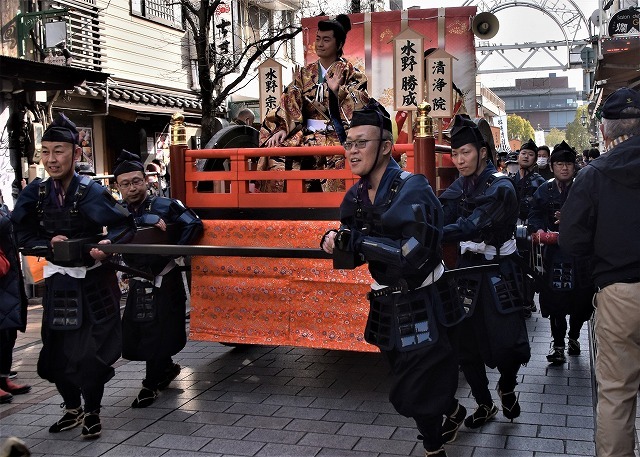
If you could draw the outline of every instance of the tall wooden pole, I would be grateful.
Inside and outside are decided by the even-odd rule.
[[[184,115],[178,112],[172,115],[171,122],[170,166],[170,186],[171,198],[177,199],[186,204],[185,163],[185,152],[187,148],[186,129],[184,122]]]
[[[415,157],[415,168],[414,172],[425,175],[435,193],[436,185],[436,172],[435,149],[435,140],[433,132],[433,120],[427,115],[431,110],[430,103],[423,102],[418,105],[418,117],[417,115],[418,127],[414,143]]]

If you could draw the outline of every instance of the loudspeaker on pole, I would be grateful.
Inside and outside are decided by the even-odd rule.
[[[499,29],[499,22],[496,16],[489,12],[482,12],[475,16],[472,22],[472,30],[475,36],[481,39],[489,39],[495,36]]]

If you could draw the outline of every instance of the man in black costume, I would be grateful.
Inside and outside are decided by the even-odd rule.
[[[159,390],[165,389],[180,372],[181,367],[170,358],[183,349],[186,343],[185,317],[186,311],[186,295],[180,267],[184,265],[183,259],[160,255],[140,255],[126,254],[122,257],[128,265],[151,275],[153,280],[134,277],[130,280],[126,306],[123,318],[123,357],[130,360],[146,360],[146,378],[142,381],[143,387],[132,404],[135,409],[150,406],[157,397]],[[175,239],[169,240],[178,244],[191,244],[201,236],[203,229],[202,221],[178,200],[148,195],[144,167],[139,157],[123,149],[114,168],[114,176],[126,207],[134,216],[137,227],[155,227],[167,231],[167,224],[173,224],[171,235],[175,234]]]
[[[546,181],[543,177],[535,171],[538,154],[538,147],[532,139],[530,139],[522,145],[518,156],[519,172],[513,177],[519,204],[519,211],[517,225],[527,226],[529,212],[534,192]],[[523,298],[525,302],[525,317],[529,318],[536,309],[534,301],[535,289],[535,284],[532,277],[524,274],[524,281]],[[530,260],[531,254],[531,246],[529,241],[518,239],[517,243],[519,254],[533,266],[534,262]]]
[[[589,319],[593,311],[592,300],[595,289],[591,277],[590,256],[576,257],[568,254],[556,244],[547,244],[543,247],[544,271],[545,285],[540,292],[540,303],[542,316],[550,318],[553,346],[546,360],[557,366],[566,362],[565,351],[565,339],[567,331],[567,323],[566,316],[569,315],[568,351],[569,355],[579,355],[581,351],[579,341],[580,333],[583,323]],[[551,152],[550,165],[555,177],[539,187],[533,197],[529,214],[529,231],[541,233],[548,232],[558,232],[560,228],[561,210],[570,192],[576,171],[576,151],[563,141]]]
[[[451,288],[456,288],[443,278],[444,268],[441,256],[442,210],[426,178],[402,171],[391,155],[392,143],[392,129],[389,114],[373,100],[365,109],[354,112],[344,146],[347,160],[353,173],[362,178],[346,194],[340,209],[341,228],[325,233],[320,246],[338,260],[346,260],[345,267],[354,267],[366,261],[374,281],[369,297],[370,310],[365,331],[365,340],[379,347],[389,362],[392,374],[392,383],[389,398],[395,409],[404,416],[413,418],[421,435],[427,456],[447,456],[443,445],[454,440],[458,429],[467,412],[455,398],[458,376],[458,359],[451,327],[460,321],[464,314],[458,300],[452,299]]]
[[[491,160],[492,152],[475,123],[466,116],[456,115],[452,131],[452,159],[461,176],[440,197],[444,211],[444,241],[460,242],[458,266],[465,267],[489,264],[499,264],[496,268],[484,273],[474,273],[458,278],[458,285],[468,317],[459,325],[461,366],[478,406],[475,412],[465,419],[465,426],[472,428],[480,427],[497,414],[498,409],[494,404],[488,386],[485,365],[499,370],[498,392],[506,419],[514,419],[520,415],[520,407],[515,391],[519,367],[530,359],[530,349],[524,317],[521,293],[522,275],[514,260],[517,255],[514,233],[518,211],[518,202],[512,181],[505,175],[497,172]]]
[[[89,237],[100,239],[99,244],[124,242],[131,238],[135,230],[133,218],[103,187],[86,176],[79,176],[74,171],[74,164],[81,156],[82,151],[78,144],[78,132],[74,124],[61,114],[46,130],[42,139],[42,163],[50,177],[45,180],[35,179],[21,192],[12,215],[18,245],[23,248],[40,250],[49,262],[44,269],[46,291],[43,302],[42,348],[38,362],[38,374],[56,385],[66,408],[63,417],[49,428],[49,432],[57,433],[83,424],[82,436],[86,438],[98,437],[102,430],[99,414],[105,383],[114,376],[113,365],[121,355],[121,332],[119,308],[120,293],[114,269],[108,268],[107,254],[95,247],[75,261],[53,263],[53,252],[60,241]],[[105,225],[108,232],[103,236]]]

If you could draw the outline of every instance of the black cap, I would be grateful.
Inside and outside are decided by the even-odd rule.
[[[549,162],[552,164],[559,161],[562,162],[568,162],[575,163],[577,155],[576,150],[570,146],[563,140],[560,144],[556,144],[550,156]]]
[[[605,101],[602,107],[601,112],[602,117],[608,119],[640,118],[640,113],[622,113],[627,108],[635,108],[640,110],[640,93],[632,89],[625,87],[623,87],[612,93]]]
[[[506,157],[505,162],[505,164],[514,163],[518,163],[518,152],[509,152]]]
[[[144,166],[142,163],[140,156],[130,152],[123,149],[120,154],[116,161],[116,165],[113,173],[115,178],[122,174],[137,171],[141,171],[144,175]]]
[[[521,151],[524,149],[530,150],[536,153],[537,155],[538,148],[533,139],[530,138],[527,142],[521,145],[520,150]]]
[[[43,134],[42,141],[48,141],[65,142],[77,145],[79,135],[75,124],[67,118],[64,114],[60,113],[56,119],[49,125]]]
[[[351,128],[361,125],[372,125],[388,131],[392,133],[392,123],[389,114],[385,108],[374,99],[370,98],[366,106],[359,110],[354,111],[352,117],[350,125]]]
[[[451,147],[455,149],[467,144],[471,143],[476,145],[479,150],[485,141],[475,122],[466,115],[455,115],[454,122],[451,131]]]

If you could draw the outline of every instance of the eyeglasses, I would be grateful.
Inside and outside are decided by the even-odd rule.
[[[117,185],[121,188],[127,188],[131,186],[136,186],[134,187],[140,186],[145,183],[145,180],[141,178],[134,178],[133,180],[129,181],[124,181],[120,183]]]
[[[368,142],[373,141],[385,141],[387,140],[377,139],[358,139],[360,140],[350,141],[346,141],[342,144],[346,151],[348,151],[354,147],[355,145],[355,148],[360,150],[365,148]]]

